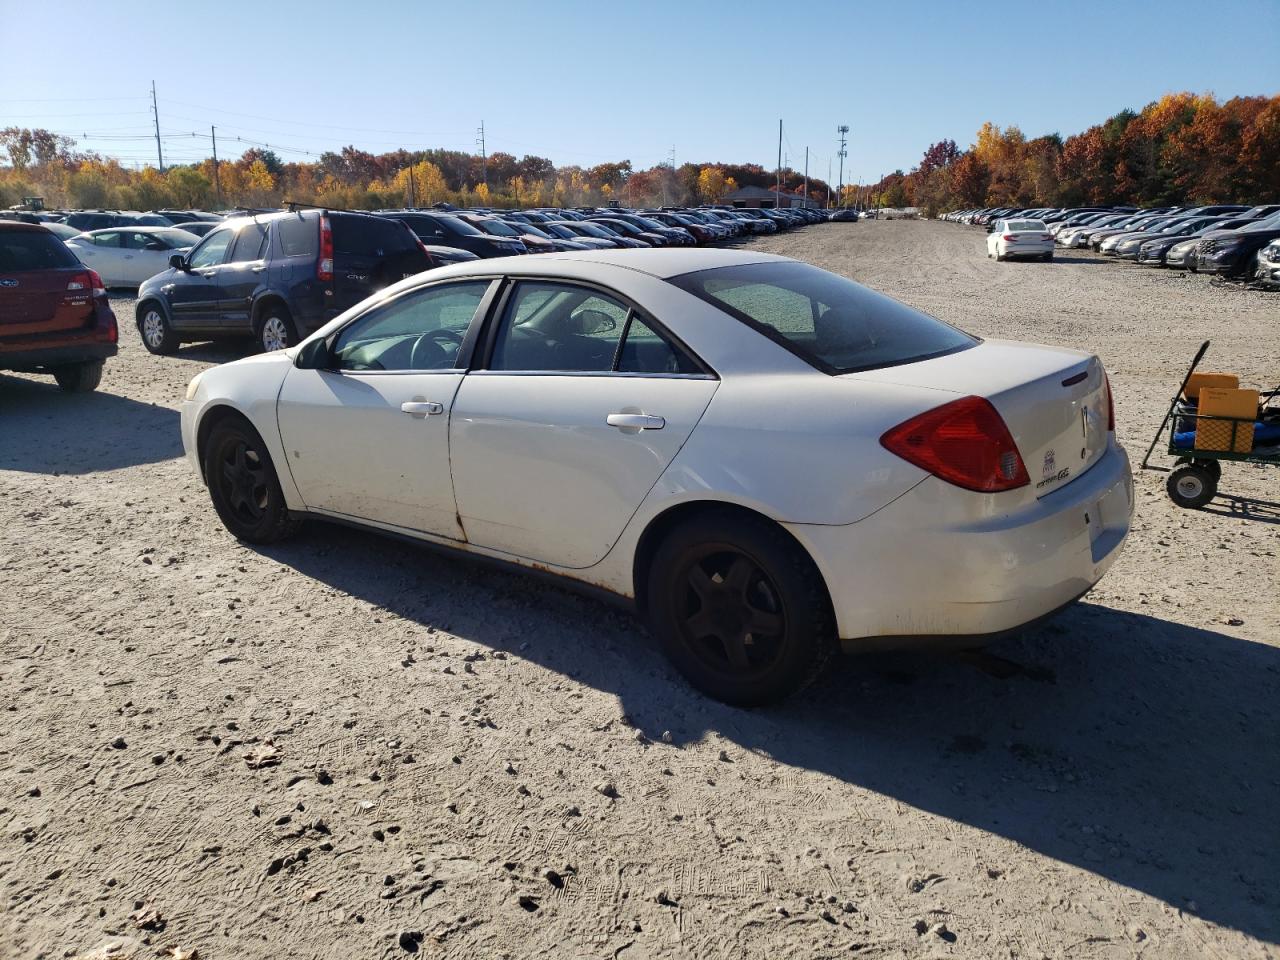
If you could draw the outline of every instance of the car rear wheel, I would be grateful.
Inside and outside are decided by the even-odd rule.
[[[1050,252],[1043,255],[1042,260],[1046,262],[1052,262],[1054,258],[1054,254]]]
[[[653,555],[648,582],[648,618],[673,663],[695,687],[714,698],[736,706],[757,706],[779,701],[803,689],[820,674],[837,648],[834,618],[822,578],[808,555],[784,532],[761,517],[716,510],[672,530]]]
[[[262,440],[248,423],[237,418],[226,420],[215,426],[205,446],[203,460],[204,473],[214,507],[224,525],[237,539],[256,544],[274,543],[292,535],[300,525],[301,518],[287,509],[274,466]]]
[[[101,381],[105,361],[99,360],[94,360],[56,368],[52,371],[58,385],[63,391],[71,393],[79,393],[90,392],[97,388]]]
[[[165,355],[174,353],[178,348],[180,341],[167,319],[162,309],[154,303],[149,303],[144,310],[139,328],[144,345],[153,354]]]
[[[260,346],[266,352],[284,349],[298,343],[298,337],[292,320],[287,310],[281,306],[269,306],[264,312],[257,331],[257,338]]]
[[[1212,472],[1197,464],[1185,464],[1172,471],[1167,482],[1167,492],[1173,502],[1180,507],[1191,509],[1200,508],[1209,502],[1216,494],[1218,479]]]

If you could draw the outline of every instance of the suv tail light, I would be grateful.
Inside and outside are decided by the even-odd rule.
[[[332,232],[329,219],[326,215],[322,215],[319,220],[320,240],[319,258],[317,262],[316,273],[317,279],[323,281],[332,281],[333,277],[334,257]]]
[[[1115,432],[1115,417],[1113,396],[1109,380],[1109,376],[1104,373],[1104,379],[1106,391],[1108,414],[1108,432]]]
[[[1029,478],[1025,465],[1004,421],[988,400],[974,396],[969,396],[948,403],[919,415],[887,431],[879,440],[886,449],[943,480],[966,489],[986,493],[1005,491],[1028,485]]]
[[[92,290],[92,294],[96,297],[106,297],[106,292],[105,287],[101,277],[95,270],[89,270],[90,285]]]

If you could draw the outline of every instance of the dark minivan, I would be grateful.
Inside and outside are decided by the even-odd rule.
[[[319,208],[232,219],[219,225],[185,255],[174,255],[170,269],[147,280],[139,289],[136,321],[144,344],[152,353],[172,353],[181,342],[252,335],[265,351],[288,348],[348,308],[390,284],[431,268],[434,264],[420,242],[403,223],[373,215]]]
[[[99,386],[105,360],[117,353],[118,327],[99,276],[83,264],[63,241],[42,226],[0,220],[0,370],[51,374],[65,392],[88,392]]]

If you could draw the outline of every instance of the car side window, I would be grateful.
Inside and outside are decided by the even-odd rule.
[[[95,246],[112,248],[119,248],[123,247],[122,236],[119,232],[112,231],[110,232],[95,234],[93,238],[93,242]]]
[[[487,279],[438,285],[412,291],[367,312],[343,329],[336,338],[332,350],[336,369],[351,371],[416,370],[451,369],[456,367],[462,342],[490,284]]]
[[[223,262],[234,235],[233,231],[229,229],[221,229],[210,233],[190,254],[188,260],[189,266],[194,269],[215,266]]]
[[[246,262],[258,260],[262,258],[267,238],[267,229],[265,225],[255,222],[250,222],[241,228],[236,238],[229,262]]]
[[[489,366],[490,370],[607,373],[698,373],[700,368],[689,355],[643,322],[629,307],[613,297],[587,288],[552,282],[524,281],[517,285],[506,307]]]

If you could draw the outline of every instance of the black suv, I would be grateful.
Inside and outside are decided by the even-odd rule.
[[[528,249],[520,238],[490,235],[450,213],[415,211],[386,211],[383,215],[404,222],[424,244],[452,247],[468,251],[480,258],[490,258],[528,253]]]
[[[404,223],[382,217],[350,212],[309,209],[232,219],[220,224],[185,255],[173,255],[169,269],[147,280],[139,289],[136,320],[144,344],[152,353],[173,353],[181,342],[252,335],[265,351],[288,347],[378,290],[434,266],[426,250]]]

